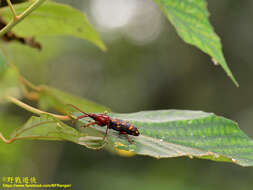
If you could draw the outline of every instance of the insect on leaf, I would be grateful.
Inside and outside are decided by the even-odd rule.
[[[157,158],[164,158],[186,156],[192,158],[194,157],[219,161],[232,162],[244,166],[253,166],[253,141],[241,131],[236,123],[223,117],[217,116],[212,113],[207,113],[200,111],[172,110],[161,110],[157,111],[145,111],[127,114],[110,114],[111,117],[121,119],[129,122],[139,129],[141,135],[136,137],[129,135],[129,138],[135,142],[130,144],[124,135],[119,135],[118,131],[109,130],[108,139],[109,144],[113,146],[117,149],[128,151],[136,154],[149,156]],[[102,137],[104,135],[105,127],[95,126],[84,128],[83,131],[89,134],[92,131],[100,132]],[[87,119],[81,119],[80,122],[87,123]]]

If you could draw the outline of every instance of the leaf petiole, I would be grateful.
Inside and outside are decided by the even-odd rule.
[[[18,20],[19,17],[17,15],[15,9],[12,4],[11,1],[12,0],[7,0],[8,6],[9,6],[11,11],[13,15],[13,19],[16,20]]]
[[[16,140],[17,139],[13,138],[9,139],[9,140],[5,138],[2,134],[1,132],[0,134],[0,138],[4,143],[9,144]]]
[[[26,110],[38,115],[45,114],[51,115],[52,116],[60,120],[71,120],[72,118],[70,116],[66,115],[61,115],[49,113],[38,109],[26,104],[15,98],[10,96],[5,97],[11,102],[25,109]]]

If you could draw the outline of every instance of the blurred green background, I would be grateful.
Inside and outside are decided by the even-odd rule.
[[[195,48],[184,43],[177,35],[174,29],[151,0],[90,0],[86,1],[72,0],[71,5],[85,12],[95,28],[100,34],[108,49],[107,52],[102,52],[95,46],[85,41],[68,37],[47,37],[39,38],[43,48],[42,52],[17,44],[6,44],[10,57],[19,68],[24,76],[36,84],[47,84],[68,92],[93,100],[110,108],[115,112],[133,112],[142,110],[171,109],[201,110],[230,118],[238,122],[240,127],[249,137],[253,138],[253,90],[252,85],[253,77],[252,54],[253,42],[252,33],[253,1],[222,0],[208,0],[208,7],[211,14],[210,20],[222,41],[224,53],[230,68],[240,84],[240,89],[236,87],[221,68],[213,65],[211,58]],[[0,176],[36,176],[38,183],[55,183],[72,184],[72,189],[76,190],[85,189],[94,190],[105,189],[167,189],[177,190],[230,189],[251,190],[253,186],[253,168],[244,168],[233,164],[213,162],[214,161],[184,158],[164,159],[159,160],[142,156],[137,156],[129,158],[116,156],[104,150],[93,151],[72,143],[62,142],[32,141],[22,141],[7,145],[0,142]],[[0,125],[3,133],[7,134],[27,120],[30,114],[14,105],[7,104],[0,107]]]

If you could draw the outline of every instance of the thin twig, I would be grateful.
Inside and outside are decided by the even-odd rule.
[[[29,81],[19,74],[19,78],[21,89],[24,95],[27,99],[37,101],[39,99],[40,95],[41,88],[36,86]],[[32,90],[33,90],[32,92],[28,91],[27,87],[28,87]]]
[[[10,8],[13,15],[13,19],[17,21],[18,19],[18,17],[14,8],[11,2],[11,0],[7,0],[8,5]]]
[[[20,75],[19,78],[19,79],[23,84],[27,86],[31,89],[37,92],[40,92],[41,90],[41,88],[36,86],[26,79]]]
[[[29,6],[24,12],[17,16],[17,19],[12,19],[5,27],[0,30],[0,36],[1,36],[12,29],[12,28],[25,18],[27,16],[30,14],[43,3],[47,0],[37,0]]]
[[[0,134],[0,138],[4,143],[9,144],[11,143],[16,139],[14,138],[9,139],[9,140],[5,138],[2,134],[1,132]]]

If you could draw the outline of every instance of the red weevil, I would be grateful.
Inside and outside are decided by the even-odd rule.
[[[136,127],[135,127],[131,124],[130,123],[123,120],[118,119],[114,119],[105,114],[101,114],[87,113],[83,111],[77,107],[71,104],[68,104],[77,110],[84,114],[84,115],[79,116],[74,120],[78,120],[83,118],[88,117],[92,118],[95,121],[88,123],[89,124],[82,127],[87,127],[91,125],[98,125],[102,127],[107,126],[104,138],[105,139],[108,133],[108,129],[112,129],[120,132],[120,134],[124,134],[130,143],[132,143],[129,138],[128,135],[139,136],[140,134],[140,133]]]

